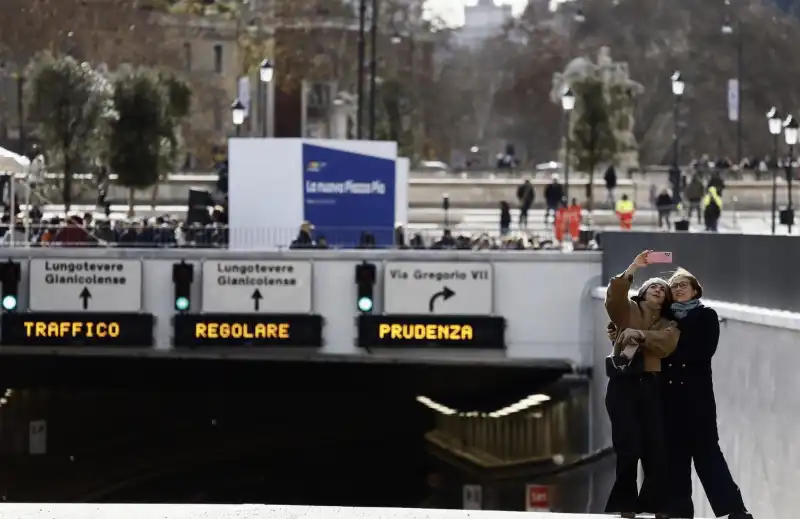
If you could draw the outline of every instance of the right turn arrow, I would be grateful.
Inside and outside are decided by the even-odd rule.
[[[251,297],[253,299],[254,305],[254,311],[259,311],[260,309],[260,302],[263,298],[262,294],[260,293],[259,289],[256,288],[253,293]]]
[[[445,286],[442,290],[432,295],[429,301],[429,312],[433,313],[437,299],[442,298],[445,300],[451,299],[450,298],[455,295],[455,292],[449,288]]]

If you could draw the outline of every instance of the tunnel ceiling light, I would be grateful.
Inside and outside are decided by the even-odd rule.
[[[417,396],[416,399],[418,402],[428,407],[433,410],[445,415],[452,415],[458,412],[454,409],[450,408],[434,401],[428,397],[424,396]]]
[[[532,394],[510,405],[488,414],[489,417],[498,418],[524,410],[541,404],[552,399],[550,396],[542,394]]]

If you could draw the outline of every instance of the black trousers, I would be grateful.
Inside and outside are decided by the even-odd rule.
[[[711,384],[693,384],[688,381],[667,387],[664,392],[666,428],[669,436],[670,464],[669,468],[671,497],[669,511],[673,517],[688,518],[694,517],[692,497],[692,460],[715,516],[720,517],[739,512],[746,512],[741,492],[734,480],[719,445],[716,406]]]
[[[649,513],[665,512],[669,505],[669,490],[668,463],[660,374],[654,373],[615,376],[609,379],[606,397],[606,406],[612,426],[612,442],[616,455],[616,478],[605,509],[605,513],[621,513],[626,512]],[[645,478],[640,494],[637,486],[638,464],[641,459]]]

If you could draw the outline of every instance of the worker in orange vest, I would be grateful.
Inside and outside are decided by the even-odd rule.
[[[568,222],[567,226],[571,235],[573,240],[578,240],[580,232],[580,227],[582,220],[582,209],[577,200],[577,198],[573,198],[570,205],[567,210],[568,218]]]
[[[632,222],[635,211],[635,207],[633,201],[630,200],[627,194],[623,194],[619,201],[617,201],[615,210],[620,222],[620,228],[623,230],[628,230],[632,229]]]
[[[554,236],[557,241],[563,241],[568,219],[568,209],[566,205],[566,201],[562,200],[559,204],[559,206],[555,213],[554,224]]]

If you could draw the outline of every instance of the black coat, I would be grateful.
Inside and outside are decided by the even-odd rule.
[[[668,432],[678,436],[693,435],[695,440],[705,441],[718,439],[716,415],[716,406],[712,378],[712,358],[717,349],[720,333],[718,314],[712,309],[701,305],[688,313],[683,319],[677,320],[681,335],[677,346],[672,355],[662,361],[662,377],[665,388],[664,397]]]

